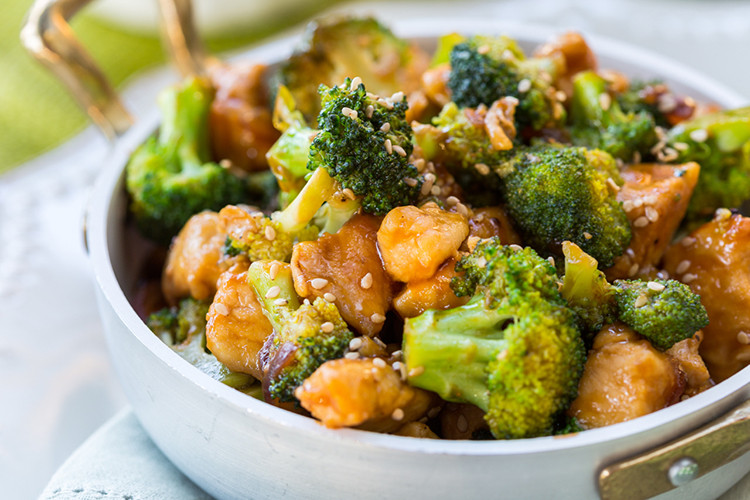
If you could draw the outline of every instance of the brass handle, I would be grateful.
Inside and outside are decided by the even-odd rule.
[[[77,39],[68,22],[79,10],[92,0],[36,0],[30,10],[21,32],[21,41],[31,54],[54,73],[68,88],[80,106],[111,141],[122,134],[132,125],[133,120],[105,75]],[[162,19],[162,31],[173,61],[182,74],[204,74],[211,65],[219,61],[208,54],[193,22],[191,0],[158,0]]]
[[[708,473],[742,456],[750,450],[750,401],[747,401],[711,423],[666,445],[657,448],[639,456],[611,465],[603,469],[599,476],[599,490],[602,500],[635,500],[646,499],[671,490]]]

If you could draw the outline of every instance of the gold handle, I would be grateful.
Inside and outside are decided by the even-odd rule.
[[[710,472],[742,456],[750,450],[750,401],[749,400],[718,419],[699,429],[668,444],[636,457],[609,466],[602,470],[599,476],[599,489],[602,500],[637,500],[650,498],[678,487]]]
[[[192,0],[159,0],[159,4],[162,22],[161,24],[163,37],[168,48],[173,62],[183,76],[205,74],[210,67],[218,63],[218,59],[208,54],[193,21]]]

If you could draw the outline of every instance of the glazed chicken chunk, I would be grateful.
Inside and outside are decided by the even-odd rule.
[[[393,308],[404,318],[415,317],[430,309],[448,309],[465,304],[471,297],[457,297],[450,286],[451,279],[456,275],[455,266],[457,262],[454,258],[450,258],[441,266],[433,276],[425,280],[414,281],[407,284],[393,300]]]

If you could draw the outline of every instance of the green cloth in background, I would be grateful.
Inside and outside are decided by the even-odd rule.
[[[79,132],[90,122],[70,97],[65,87],[27,53],[20,43],[19,35],[25,15],[32,4],[32,0],[3,0],[3,14],[0,18],[0,174],[55,147]],[[121,88],[124,82],[140,70],[162,64],[165,59],[158,37],[127,32],[92,17],[84,11],[72,20],[72,26],[78,37],[113,83]],[[212,52],[220,52],[251,43],[299,23],[337,0],[316,0],[278,13],[273,22],[264,20],[248,27],[248,32],[208,40],[207,44]]]

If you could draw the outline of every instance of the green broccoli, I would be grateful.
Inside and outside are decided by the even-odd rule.
[[[501,246],[497,237],[479,243],[471,254],[460,261],[457,267],[466,272],[466,278],[457,278],[452,284],[459,295],[475,293],[466,305],[447,310],[429,310],[404,322],[403,356],[409,372],[409,384],[439,393],[447,401],[472,403],[484,410],[492,434],[499,439],[536,437],[553,433],[559,416],[575,396],[585,360],[585,350],[575,323],[575,315],[565,304],[557,289],[554,267],[529,248],[521,250]]]
[[[208,114],[213,95],[213,88],[206,80],[193,76],[178,86],[167,89],[161,93],[159,100],[163,121],[157,137],[152,137],[134,151],[126,167],[126,186],[131,199],[130,207],[139,228],[144,235],[160,243],[168,243],[192,215],[206,209],[217,210],[228,204],[246,201],[245,183],[225,168],[210,161],[208,126]]]
[[[617,100],[608,92],[606,80],[592,71],[577,73],[573,81],[573,95],[571,101],[571,135],[574,144],[591,148],[596,148],[606,151],[616,158],[630,162],[636,153],[646,155],[657,142],[654,117],[648,112],[644,110],[628,113],[623,112]]]
[[[675,280],[657,280],[646,282],[638,280],[617,280],[613,284],[616,289],[615,299],[618,311],[618,318],[646,338],[658,349],[665,350],[678,342],[691,337],[699,330],[708,324],[708,317],[698,295],[692,292],[688,286]]]
[[[336,306],[318,297],[312,304],[308,301],[300,305],[294,289],[290,268],[279,263],[268,261],[252,262],[248,272],[248,279],[260,301],[264,313],[274,328],[272,340],[268,344],[268,370],[264,369],[264,391],[270,398],[285,402],[296,401],[294,390],[322,364],[326,361],[343,357],[353,336],[341,317]],[[270,267],[275,265],[279,267],[273,274]]]
[[[306,120],[313,125],[321,108],[318,93],[318,85],[323,84],[329,87],[340,83],[346,78],[360,77],[371,92],[384,96],[400,91],[408,92],[414,87],[426,65],[426,59],[419,49],[394,35],[389,29],[372,18],[336,18],[330,17],[326,20],[310,23],[301,43],[280,69],[280,82],[289,88]]]
[[[550,58],[526,58],[523,52],[515,41],[505,36],[497,37],[481,36],[477,35],[455,45],[450,54],[451,71],[447,85],[451,92],[453,101],[459,106],[473,108],[483,104],[489,106],[501,97],[510,96],[517,98],[519,103],[516,113],[516,119],[521,128],[527,127],[537,130],[563,122],[565,115],[564,109],[555,97],[555,92],[551,85],[558,67]]]
[[[188,298],[181,301],[177,307],[165,308],[150,315],[147,321],[148,327],[166,344],[187,361],[212,378],[232,387],[247,393],[251,393],[255,378],[249,375],[229,370],[226,366],[215,358],[206,347],[206,317],[209,307],[209,302]]]
[[[677,125],[668,132],[667,146],[678,152],[673,162],[680,163],[696,161],[701,167],[698,183],[691,198],[686,218],[693,220],[710,215],[719,207],[737,207],[750,198],[750,107],[720,111],[695,118]]]
[[[659,80],[641,81],[630,81],[628,88],[623,91],[615,93],[614,96],[623,113],[627,115],[637,115],[641,113],[650,114],[654,119],[655,125],[667,129],[671,127],[670,122],[665,112],[660,109],[659,102],[660,95],[671,93],[669,89],[665,83]]]

